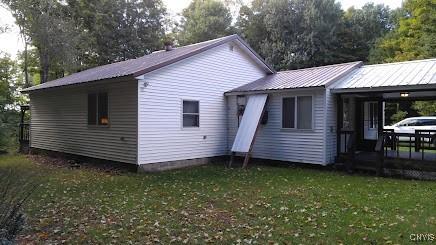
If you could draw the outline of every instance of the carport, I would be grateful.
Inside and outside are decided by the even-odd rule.
[[[375,168],[379,171],[385,167],[386,160],[402,159],[399,161],[414,163],[436,163],[436,149],[434,145],[428,143],[435,141],[436,131],[426,130],[415,130],[415,134],[404,134],[396,133],[391,130],[384,130],[385,122],[385,104],[389,102],[397,102],[406,100],[413,101],[436,100],[436,59],[425,60],[364,66],[354,71],[333,86],[331,92],[336,94],[337,104],[337,143],[338,161],[344,160],[350,163],[352,169],[354,163],[365,162],[368,167]],[[408,140],[400,142],[399,138]]]

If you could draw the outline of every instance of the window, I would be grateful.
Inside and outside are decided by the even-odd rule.
[[[368,102],[369,109],[368,107],[369,113],[369,128],[374,129],[375,129],[379,126],[377,126],[378,122],[378,107],[377,109],[378,103],[376,102],[370,102],[369,104]]]
[[[199,127],[199,101],[197,101],[183,100],[183,127]]]
[[[297,127],[300,129],[311,129],[312,127],[312,97],[308,96],[303,96],[305,97],[297,97],[297,106],[298,104],[297,111]]]
[[[420,122],[420,126],[436,126],[436,119],[423,119],[419,120]]]
[[[95,93],[91,94],[88,94],[88,125],[107,125],[109,124],[108,113],[108,94],[106,93]]]
[[[308,129],[312,129],[312,96],[299,96],[295,97],[283,98],[282,105],[282,128],[287,128]]]
[[[283,98],[282,115],[282,127],[285,128],[295,128],[295,98]]]

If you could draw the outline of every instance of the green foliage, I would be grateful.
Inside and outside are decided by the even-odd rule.
[[[350,60],[356,60],[367,61],[371,48],[374,46],[377,39],[385,35],[395,27],[395,19],[391,10],[382,4],[376,5],[372,3],[367,3],[360,9],[351,8],[347,10],[344,16],[344,24],[343,33],[341,37],[342,48],[342,52],[346,53]]]
[[[96,0],[91,2],[86,0],[67,0],[68,8],[71,13],[75,26],[81,30],[79,35],[80,45],[76,47],[78,50],[78,58],[82,65],[80,69],[96,66],[139,57],[152,52],[162,46],[161,40],[164,36],[164,29],[166,10],[161,0],[136,0],[132,1],[116,0],[111,1],[105,0]]]
[[[376,39],[388,32],[393,26],[390,9],[382,5],[367,4],[361,9],[349,9],[345,14],[341,9],[340,5],[333,0],[311,0],[307,1],[299,0],[254,0],[251,7],[245,6],[241,7],[239,16],[236,25],[243,37],[247,39],[251,46],[256,50],[278,69],[293,69],[360,60],[366,61],[370,50]]]
[[[412,108],[416,110],[420,115],[425,116],[436,116],[436,101],[415,101],[412,106]]]
[[[14,244],[17,235],[23,230],[25,223],[25,216],[22,210],[25,203],[36,187],[30,182],[30,178],[27,174],[19,173],[13,168],[3,168],[0,172],[0,244]]]
[[[187,8],[183,10],[182,17],[177,36],[179,44],[184,45],[200,42],[228,35],[234,32],[232,26],[232,17],[229,9],[222,2],[215,0],[193,0]]]
[[[378,63],[430,58],[436,57],[436,2],[433,0],[408,0],[404,2],[404,10],[398,18],[398,26],[393,32],[389,33],[383,38],[378,41],[375,48],[371,51],[370,58],[371,63]]]
[[[17,106],[23,99],[17,90],[22,85],[20,81],[20,77],[18,75],[18,67],[16,63],[7,55],[0,53],[0,151],[7,151],[14,147],[16,143],[17,135],[18,117]]]
[[[136,0],[132,1],[116,0],[112,1],[102,0],[89,1],[81,0],[0,0],[10,8],[21,30],[23,36],[29,39],[30,43],[37,48],[40,70],[40,78],[41,83],[87,68],[141,56],[155,50],[160,44],[160,40],[164,33],[164,18],[166,11],[161,0]]]
[[[338,244],[385,243],[400,244],[408,242],[412,226],[414,233],[425,233],[436,229],[434,203],[435,182],[394,179],[355,175],[351,176],[336,172],[287,167],[254,166],[248,170],[227,169],[223,166],[205,166],[156,174],[111,173],[89,169],[72,170],[67,167],[52,166],[48,165],[51,161],[44,158],[34,162],[22,156],[0,157],[0,173],[9,166],[15,168],[23,174],[33,172],[42,183],[30,198],[25,210],[30,228],[23,231],[21,243],[109,244],[173,243],[202,244],[209,243],[228,244],[241,243],[264,244],[285,244],[291,242],[297,244]]]
[[[406,118],[408,113],[405,111],[398,110],[395,114],[392,115],[390,119],[391,119],[392,124],[394,124]]]

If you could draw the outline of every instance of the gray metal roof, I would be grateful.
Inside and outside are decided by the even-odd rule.
[[[353,70],[361,66],[363,62],[350,62],[352,63],[347,63],[324,66],[295,70],[283,71],[270,75],[264,77],[260,79],[229,91],[227,94],[242,92],[264,91],[273,90],[294,89],[301,88],[322,87],[326,87],[346,75]]]
[[[344,92],[357,92],[380,91],[410,89],[417,89],[436,88],[436,59],[428,59],[424,60],[420,60],[394,63],[371,65],[367,65],[355,70],[348,75],[344,77],[332,86],[332,91],[337,93]]]
[[[269,72],[274,73],[274,69],[270,66],[254,51],[250,48],[248,44],[237,35],[232,35],[199,43],[177,48],[170,51],[160,51],[138,58],[101,66],[89,69],[58,79],[54,80],[38,85],[22,90],[22,92],[27,92],[42,89],[69,85],[114,78],[128,76],[136,77],[179,61],[228,42],[238,40],[241,46],[249,50],[253,56],[257,58],[260,62]]]

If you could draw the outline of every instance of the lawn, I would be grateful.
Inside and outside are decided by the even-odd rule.
[[[146,243],[202,243],[206,242],[229,243],[317,243],[321,244],[340,243],[408,243],[411,233],[436,233],[436,182],[403,180],[354,175],[328,171],[287,167],[255,166],[246,171],[239,169],[227,169],[222,166],[206,166],[154,174],[112,173],[90,169],[72,169],[34,163],[24,156],[0,156],[0,171],[12,169],[22,176],[32,175],[31,179],[40,185],[25,207],[29,224],[20,237],[20,242],[53,243]]]

